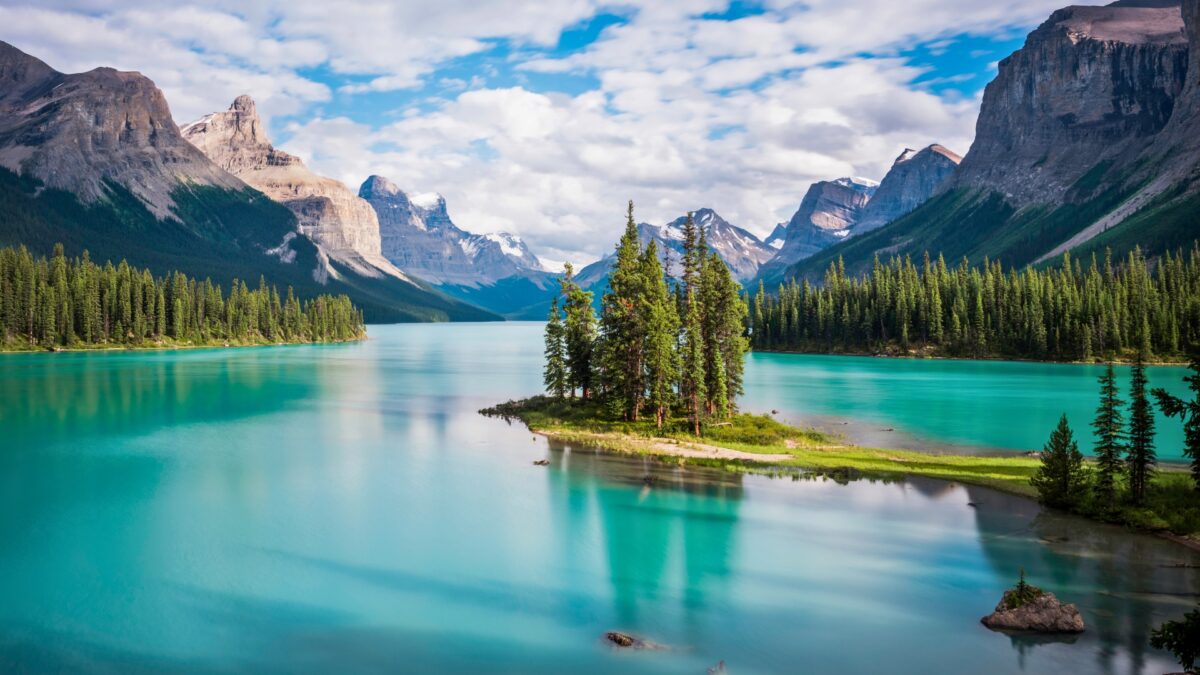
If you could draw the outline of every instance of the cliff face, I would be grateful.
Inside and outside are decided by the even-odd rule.
[[[858,235],[879,228],[910,212],[931,198],[954,172],[963,158],[940,145],[934,144],[918,151],[907,148],[901,153],[870,199],[853,225],[853,234]]]
[[[136,195],[155,216],[166,219],[173,211],[172,191],[184,184],[212,186],[234,190],[244,190],[245,184],[213,165],[205,156],[183,139],[174,123],[162,92],[147,78],[138,73],[102,68],[79,74],[63,74],[6,43],[0,42],[0,165],[14,172],[32,175],[48,186],[74,193],[86,204],[108,197],[107,180],[120,185]]]
[[[360,187],[359,196],[374,208],[379,220],[383,256],[407,273],[438,285],[477,286],[491,284],[502,279],[527,272],[542,273],[541,263],[519,237],[506,233],[472,234],[457,227],[448,215],[445,199],[439,194],[408,194],[384,177],[371,175]]]
[[[1002,193],[1015,208],[1062,199],[1079,201],[1090,194],[1069,188],[1101,162],[1121,164],[1138,155],[1167,124],[1186,80],[1188,49],[1178,2],[1121,2],[1101,7],[1070,7],[1057,11],[1028,37],[1024,47],[1001,62],[997,76],[986,88],[977,125],[976,139],[950,186],[993,190]]]
[[[1084,256],[1111,248],[1118,256],[1138,245],[1152,254],[1189,245],[1196,236],[1200,194],[1200,0],[1127,0],[1100,7],[1069,7],[1056,12],[1029,36],[1024,47],[1000,63],[998,75],[985,90],[974,143],[960,165],[933,199],[883,228],[843,243],[795,266],[788,274],[815,279],[840,255],[852,272],[866,270],[874,256],[944,254],[947,259],[998,260],[1011,267],[1050,260],[1069,250]]]
[[[789,266],[836,244],[850,236],[854,225],[858,221],[879,185],[866,179],[842,178],[836,180],[815,182],[806,193],[797,210],[786,226],[786,234],[776,253],[761,269],[759,275],[768,280],[773,280]]]
[[[404,278],[404,274],[382,255],[379,221],[373,208],[338,181],[315,174],[298,158],[272,147],[250,96],[239,96],[227,111],[210,114],[182,127],[183,136],[219,166],[288,208],[297,216],[300,231],[315,241],[326,255],[363,275]]]

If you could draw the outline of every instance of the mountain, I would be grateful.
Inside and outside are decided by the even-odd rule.
[[[363,275],[374,277],[389,276],[407,281],[403,273],[382,255],[380,224],[373,207],[355,195],[341,182],[318,175],[307,168],[299,158],[277,149],[270,143],[253,99],[244,95],[236,98],[228,110],[207,115],[180,128],[183,136],[217,165],[288,208],[296,215],[301,233],[312,239],[329,257]]]
[[[955,171],[962,158],[941,145],[934,144],[920,150],[906,149],[898,156],[853,225],[853,232],[856,236],[882,227],[917,208],[935,194]]]
[[[359,277],[346,270],[339,280],[326,280],[330,268],[314,241],[298,232],[294,215],[215,164],[180,135],[162,92],[142,74],[102,68],[79,74],[64,74],[8,44],[0,42],[0,211],[0,244],[24,245],[48,255],[55,243],[62,243],[70,256],[87,250],[96,261],[123,259],[162,275],[175,270],[227,284],[234,277],[255,283],[260,276],[277,285],[294,287],[301,297],[324,293],[349,293],[370,320],[429,320],[457,318],[487,318],[493,315],[405,282]]]
[[[767,238],[763,241],[767,247],[778,250],[783,246],[786,239],[787,223],[778,223]]]
[[[964,256],[977,263],[987,257],[1012,267],[1049,260],[1069,249],[1082,256],[1111,246],[1118,255],[1138,244],[1152,253],[1187,244],[1197,235],[1195,214],[1200,207],[1197,169],[1200,164],[1200,71],[1200,0],[1173,1],[1127,0],[1100,7],[1070,7],[1057,11],[1029,35],[1023,47],[1000,63],[997,77],[985,88],[974,144],[935,197],[893,223],[829,249],[791,268],[789,274],[815,279],[840,255],[853,273],[867,269],[875,255],[918,255],[927,250],[953,260]]]
[[[773,280],[791,264],[808,257],[837,243],[850,235],[851,227],[857,222],[879,184],[867,179],[846,177],[834,180],[815,182],[809,189],[786,227],[786,232],[782,245],[775,254],[762,268],[760,275],[764,279]]]
[[[717,253],[730,269],[736,279],[745,282],[753,278],[758,273],[760,266],[774,256],[775,251],[751,233],[730,223],[710,208],[702,208],[693,213],[694,222],[699,227],[705,228],[709,250]],[[643,246],[652,240],[656,242],[668,272],[674,274],[679,274],[683,248],[683,228],[687,216],[682,216],[662,226],[645,223],[638,224],[639,238]],[[608,275],[615,261],[615,251],[580,270],[576,276],[579,285],[598,294],[604,290]]]
[[[448,215],[445,199],[440,194],[430,193],[409,195],[386,178],[372,175],[359,188],[359,196],[370,205],[378,216],[383,245],[383,255],[405,272],[438,285],[472,285],[485,284],[526,271],[544,272],[541,263],[518,236],[507,233],[473,234],[458,228]]]
[[[549,273],[520,237],[507,233],[472,234],[457,227],[448,214],[445,198],[435,193],[408,194],[384,177],[372,175],[360,186],[359,196],[372,207],[379,219],[383,256],[407,274],[427,281],[443,292],[512,318],[544,318],[557,285],[556,275]]]

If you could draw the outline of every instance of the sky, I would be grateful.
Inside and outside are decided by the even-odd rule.
[[[587,262],[610,250],[623,226],[626,200],[635,200],[638,221],[661,223],[705,206],[761,237],[792,215],[811,182],[851,175],[879,180],[902,149],[938,142],[961,154],[969,149],[982,92],[998,66],[1064,0],[767,0],[756,2],[717,0],[541,0],[398,2],[375,0],[36,0],[0,0],[0,37],[67,73],[105,66],[144,72],[164,90],[177,124],[226,107],[241,93],[255,97],[276,146],[301,157],[314,169],[356,188],[370,174],[384,175],[409,192],[441,192],[457,225],[473,232],[508,231],[522,236],[534,251],[548,261]]]

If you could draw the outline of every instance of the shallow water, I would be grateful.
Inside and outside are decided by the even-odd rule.
[[[3,670],[102,672],[701,672],[723,659],[734,674],[783,672],[1162,673],[1169,661],[1146,645],[1148,627],[1191,608],[1200,589],[1199,555],[1165,541],[1049,514],[1024,500],[935,481],[872,483],[798,482],[665,466],[544,442],[520,427],[476,415],[479,407],[539,390],[541,327],[532,324],[372,326],[370,340],[360,344],[172,352],[0,356],[0,655]],[[1074,642],[1012,640],[978,624],[1023,566],[1030,580],[1080,605],[1090,630]],[[614,652],[599,640],[611,628],[633,632],[673,648],[655,653]],[[762,395],[765,362],[754,358],[747,401]],[[803,416],[807,410],[775,403],[784,415]]]
[[[754,353],[747,358],[745,408],[759,413],[777,409],[785,419],[843,435],[852,442],[866,446],[977,452],[1040,450],[1065,412],[1085,454],[1092,450],[1090,426],[1099,400],[1097,379],[1105,368],[1098,365],[989,361],[898,359],[865,357]],[[1156,410],[1158,456],[1164,460],[1182,461],[1183,425],[1176,419],[1167,419]],[[1189,397],[1183,378],[1188,370],[1179,366],[1154,366],[1147,369],[1151,388],[1161,387],[1180,397]],[[1129,367],[1115,367],[1121,398],[1128,400]]]

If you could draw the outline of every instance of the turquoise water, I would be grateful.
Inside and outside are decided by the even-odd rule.
[[[781,418],[843,435],[861,445],[926,449],[1040,451],[1061,416],[1065,412],[1083,451],[1089,454],[1092,447],[1091,424],[1099,400],[1097,380],[1104,366],[1015,362],[907,359],[756,353],[747,358],[745,408],[755,412],[780,411]],[[1180,420],[1164,418],[1156,409],[1158,455],[1165,460],[1183,461],[1183,435]],[[1161,387],[1184,399],[1190,396],[1183,378],[1188,370],[1179,366],[1155,366],[1147,369],[1151,388]],[[1128,400],[1129,367],[1115,367],[1122,399]]]
[[[374,326],[361,344],[179,352],[0,356],[0,668],[22,672],[328,672],[697,673],[724,659],[733,674],[789,672],[1162,673],[1170,663],[1145,645],[1149,626],[1190,609],[1200,588],[1200,555],[1162,540],[1038,511],[1036,505],[988,491],[930,481],[839,484],[744,477],[659,465],[536,440],[522,428],[475,414],[485,404],[538,391],[541,342],[537,324]],[[1080,605],[1090,629],[1075,641],[1032,641],[991,633],[978,624],[1023,566],[1031,580]],[[599,636],[609,629],[627,630],[672,647],[668,652],[624,653],[605,647]],[[758,381],[768,363],[755,357],[749,398],[769,396]]]

